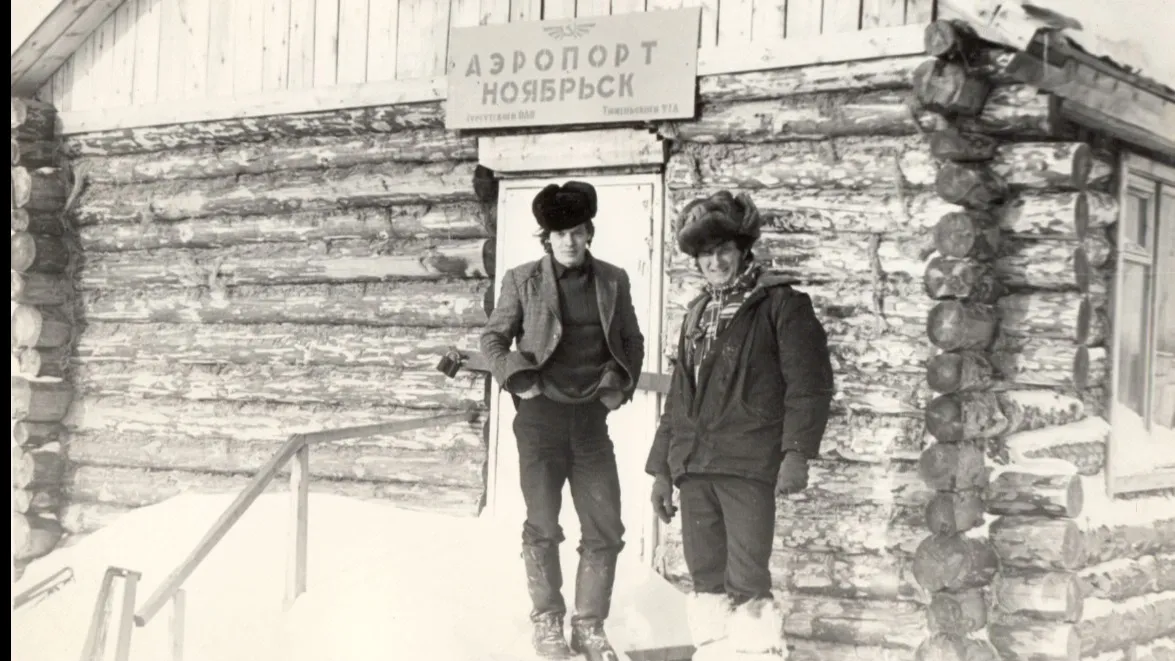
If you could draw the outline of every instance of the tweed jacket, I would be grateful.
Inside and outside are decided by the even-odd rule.
[[[481,350],[488,360],[492,377],[507,391],[518,395],[511,386],[512,377],[524,371],[541,371],[554,352],[563,334],[556,278],[552,257],[548,255],[509,270],[504,276],[497,305],[491,313],[480,339]],[[623,371],[624,402],[630,400],[636,388],[645,354],[644,337],[640,329],[632,300],[630,279],[623,269],[592,256],[595,289],[608,351]]]

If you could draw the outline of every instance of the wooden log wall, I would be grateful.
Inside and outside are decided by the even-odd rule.
[[[933,592],[928,621],[932,634],[919,648],[919,659],[988,659],[1021,660],[1136,659],[1140,649],[1175,634],[1175,590],[1169,577],[1175,570],[1175,500],[1170,493],[1117,503],[1105,497],[1105,448],[1110,433],[1105,396],[1109,371],[1108,283],[1112,281],[1112,227],[1118,218],[1109,155],[1097,153],[1047,116],[1037,131],[983,123],[1005,98],[1022,98],[1025,107],[1049,107],[1047,96],[1014,91],[998,66],[982,71],[967,62],[1000,62],[1005,58],[958,23],[937,20],[926,29],[927,51],[934,56],[915,73],[915,94],[922,110],[935,112],[942,121],[929,138],[939,169],[934,190],[954,207],[933,229],[935,252],[926,267],[924,285],[934,304],[926,330],[939,350],[927,364],[927,382],[936,395],[926,408],[926,425],[935,441],[922,455],[922,475],[938,492],[926,512],[931,535],[920,545],[914,568],[919,585]],[[1114,542],[1148,527],[1147,544]],[[962,568],[971,581],[950,582]]]
[[[75,333],[70,282],[77,254],[76,238],[65,219],[69,176],[54,137],[55,109],[42,101],[12,97],[11,102],[11,378],[11,462],[13,558],[18,576],[29,562],[48,554],[62,541],[64,530],[60,522],[68,440],[61,424],[75,395],[67,368],[67,358]]]
[[[475,195],[476,139],[444,132],[439,104],[426,104],[207,124],[161,127],[144,133],[81,136],[73,165],[85,183],[70,214],[86,257],[77,275],[84,326],[72,358],[80,398],[65,422],[71,433],[70,502],[63,519],[68,530],[91,531],[120,513],[185,492],[238,491],[291,433],[486,409],[486,379],[470,372],[449,380],[435,368],[448,346],[475,349],[493,269],[493,186]],[[482,414],[475,421],[363,440],[315,445],[311,452],[312,490],[386,501],[404,507],[473,516],[483,503],[486,450]]]
[[[701,279],[692,261],[677,250],[671,219],[692,199],[724,188],[749,193],[765,216],[764,233],[755,250],[756,259],[799,280],[798,289],[810,294],[829,334],[836,378],[835,408],[819,459],[811,465],[811,487],[802,495],[780,503],[773,574],[795,659],[909,659],[924,635],[929,594],[914,581],[913,562],[921,531],[923,512],[933,492],[919,480],[917,462],[926,432],[921,410],[925,392],[924,364],[932,349],[923,332],[928,307],[920,291],[921,265],[930,245],[926,233],[948,206],[936,200],[932,189],[936,169],[907,105],[911,74],[921,58],[892,59],[700,78],[702,101],[699,120],[661,126],[660,133],[672,142],[666,177],[667,194],[665,346],[672,352],[686,305],[700,290]],[[666,575],[685,586],[689,580],[681,554],[679,527],[673,524],[662,547]]]

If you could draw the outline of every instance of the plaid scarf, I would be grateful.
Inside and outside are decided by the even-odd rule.
[[[697,326],[689,331],[688,338],[692,346],[691,367],[696,380],[700,365],[709,353],[719,334],[723,332],[749,295],[754,289],[762,273],[762,267],[752,262],[742,273],[730,283],[722,286],[705,285],[705,292],[708,297],[698,318]]]

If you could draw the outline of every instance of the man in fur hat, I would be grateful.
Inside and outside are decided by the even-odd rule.
[[[517,411],[513,427],[519,453],[522,490],[527,512],[522,535],[524,564],[532,603],[533,645],[539,656],[552,659],[569,658],[572,652],[585,654],[590,661],[617,660],[602,625],[608,616],[618,554],[624,545],[619,482],[615,457],[606,422],[608,413],[630,400],[636,388],[645,351],[626,271],[590,255],[597,204],[596,190],[588,183],[569,181],[562,186],[550,184],[535,196],[532,207],[546,256],[506,272],[498,300],[480,340],[494,379],[513,396]],[[568,480],[582,532],[570,642],[565,638],[563,624],[566,608],[561,594],[562,578],[558,548],[564,537],[559,521],[563,486]]]
[[[683,550],[694,588],[688,609],[691,631],[699,651],[695,658],[725,658],[732,652],[787,657],[780,612],[772,597],[769,563],[774,536],[776,496],[798,492],[808,485],[808,460],[816,457],[826,425],[833,393],[833,377],[825,330],[816,316],[809,296],[792,288],[789,279],[767,272],[755,261],[752,247],[760,235],[760,215],[749,196],[723,191],[687,204],[678,220],[678,247],[693,258],[705,281],[705,291],[690,304],[682,326],[669,393],[645,468],[655,478],[651,501],[658,516],[667,524],[675,513],[672,494],[677,487],[682,513]]]

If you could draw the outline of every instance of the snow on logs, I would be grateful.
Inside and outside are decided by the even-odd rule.
[[[88,252],[111,252],[168,248],[220,248],[234,245],[268,243],[274,244],[356,240],[379,241],[427,238],[464,239],[489,238],[493,232],[493,218],[484,206],[471,201],[447,204],[409,204],[386,207],[339,209],[329,212],[302,212],[237,216],[219,216],[163,222],[140,223],[124,222],[104,222],[82,225],[77,229],[82,248]]]
[[[386,162],[360,165],[338,170],[296,170],[279,173],[172,182],[90,186],[80,195],[72,212],[79,225],[107,222],[133,222],[169,220],[226,215],[258,215],[304,211],[332,211],[340,207],[473,201],[472,180],[476,164],[469,162],[410,163]]]
[[[68,270],[71,260],[63,222],[69,186],[66,170],[56,167],[54,132],[56,114],[53,107],[40,101],[12,98],[11,181],[11,425],[12,549],[17,568],[52,551],[65,533],[57,518],[61,505],[66,468],[61,422],[74,400],[74,388],[64,379],[66,360],[74,334],[67,308],[71,301]]]

